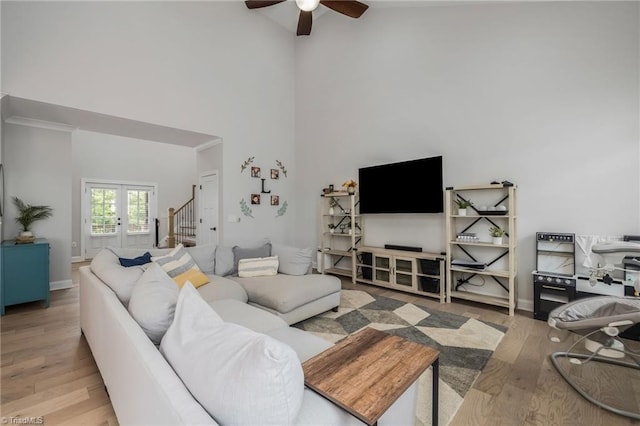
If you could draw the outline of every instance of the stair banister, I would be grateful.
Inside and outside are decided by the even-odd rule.
[[[193,228],[195,221],[195,193],[196,185],[192,185],[192,193],[190,199],[180,207],[176,209],[172,208],[168,208],[168,239],[167,243],[168,247],[172,248],[176,246],[176,244],[185,243],[187,240],[186,236],[195,236],[194,233],[185,234],[185,230],[189,228]]]

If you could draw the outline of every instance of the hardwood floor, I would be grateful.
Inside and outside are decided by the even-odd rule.
[[[608,425],[628,425],[640,423],[601,409],[585,400],[562,379],[549,359],[550,353],[567,350],[578,337],[573,334],[563,335],[564,342],[554,343],[547,337],[550,329],[546,322],[533,319],[530,312],[519,312],[511,318],[503,308],[494,308],[470,302],[455,302],[441,305],[437,300],[384,289],[343,280],[343,289],[357,289],[444,311],[506,326],[508,331],[471,389],[466,395],[463,403],[450,423],[451,426],[484,425],[488,426],[501,425]],[[585,385],[597,389],[610,404],[616,403],[626,410],[640,412],[640,372],[618,367],[607,367],[600,363],[592,363],[579,367],[566,365],[576,376],[585,378]],[[630,349],[640,351],[640,342],[626,341]]]
[[[78,304],[77,265],[73,267],[74,288],[51,292],[51,307],[44,309],[37,302],[8,308],[1,320],[0,363],[0,414],[6,423],[33,416],[36,424],[42,419],[45,425],[118,425],[99,373],[85,339],[80,333]],[[562,343],[552,343],[548,337],[549,328],[545,322],[533,320],[530,313],[523,312],[511,317],[505,314],[505,310],[467,302],[440,304],[436,300],[365,285],[355,285],[343,280],[343,288],[358,289],[445,311],[507,326],[508,331],[459,409],[450,425],[623,425],[640,424],[598,408],[581,397],[561,378],[549,361],[549,354],[569,347],[575,336],[571,335]],[[577,376],[603,394],[622,404],[625,409],[637,411],[640,400],[640,374],[615,367],[603,368],[601,363],[578,367],[571,366]],[[633,350],[640,350],[640,342],[626,341]]]
[[[37,302],[7,307],[5,316],[1,318],[0,367],[1,402],[0,409],[3,423],[15,424],[28,417],[34,417],[31,424],[60,425],[118,425],[117,420],[99,372],[86,341],[80,332],[79,317],[79,301],[76,265],[73,276],[74,285],[72,289],[52,291],[50,308],[45,309]]]

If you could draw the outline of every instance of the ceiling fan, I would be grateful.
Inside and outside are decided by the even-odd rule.
[[[312,24],[312,11],[316,9],[320,4],[339,13],[343,14],[352,18],[358,18],[368,9],[368,5],[354,0],[333,1],[323,0],[295,0],[297,5],[300,10],[299,18],[297,28],[297,36],[310,35]],[[287,1],[285,0],[265,1],[253,0],[245,1],[246,6],[250,9],[263,8]]]

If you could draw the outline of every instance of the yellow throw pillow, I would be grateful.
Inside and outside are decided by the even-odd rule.
[[[192,268],[178,275],[173,277],[174,282],[175,281],[179,288],[182,288],[186,281],[190,281],[195,288],[201,286],[210,282],[209,278],[205,274],[198,270]]]

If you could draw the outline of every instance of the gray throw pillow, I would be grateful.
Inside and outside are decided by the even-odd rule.
[[[234,257],[233,248],[224,246],[218,246],[215,251],[215,275],[222,276],[227,276],[232,274],[234,267]]]
[[[240,259],[254,258],[267,257],[271,257],[271,243],[267,243],[258,247],[248,248],[244,248],[237,246],[233,246],[234,262],[234,268],[232,274],[237,274],[238,268],[238,263]]]
[[[185,247],[186,251],[191,255],[195,262],[203,273],[207,275],[214,275],[215,263],[216,245],[212,244],[205,244],[203,245],[199,245],[192,247]]]
[[[154,344],[159,345],[165,333],[173,321],[175,308],[179,293],[178,287],[171,277],[156,263],[153,261],[134,286],[128,306],[129,313],[140,326]]]
[[[277,256],[279,261],[278,273],[298,276],[307,274],[310,270],[312,262],[313,251],[309,248],[299,248],[273,243],[272,246],[272,256]]]

